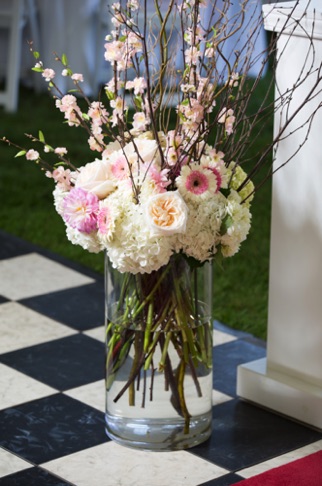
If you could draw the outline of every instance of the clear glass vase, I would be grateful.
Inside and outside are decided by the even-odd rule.
[[[107,257],[105,262],[106,272],[106,433],[110,438],[123,445],[148,450],[174,450],[190,448],[206,440],[211,435],[212,409],[212,322],[210,313],[212,290],[211,267],[192,270],[183,255],[173,255],[168,264],[149,274],[138,274],[120,273],[112,267]]]

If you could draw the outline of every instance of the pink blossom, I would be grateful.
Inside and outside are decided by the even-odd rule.
[[[64,169],[63,165],[58,167],[52,172],[48,171],[46,172],[46,176],[50,178],[53,178],[57,185],[59,187],[63,190],[66,191],[70,190],[71,186],[71,173],[70,169]]]
[[[134,89],[134,95],[143,94],[147,86],[146,81],[143,77],[137,77],[132,81],[128,81],[126,84],[126,89],[131,90],[129,89]]]
[[[88,115],[92,120],[93,124],[97,125],[101,125],[106,122],[108,117],[108,113],[104,106],[101,102],[95,101],[93,102],[92,102],[88,111]]]
[[[146,116],[144,112],[138,112],[134,114],[133,119],[133,126],[134,130],[143,131],[145,130],[148,123],[149,123],[149,119]]]
[[[141,52],[142,50],[142,42],[138,35],[134,32],[129,32],[128,34],[127,43],[129,50],[130,55],[132,56],[138,52]]]
[[[223,108],[220,112],[218,116],[218,123],[223,124],[225,124],[225,130],[227,134],[228,135],[229,135],[234,132],[233,131],[233,127],[235,120],[234,111],[231,109]]]
[[[63,213],[62,215],[65,222],[73,228],[85,233],[90,233],[97,229],[97,214],[99,207],[99,198],[94,194],[86,191],[81,188],[72,188],[63,201]]]
[[[33,161],[38,159],[39,157],[39,152],[33,149],[31,149],[27,151],[26,155],[25,155],[27,160],[29,160]]]
[[[82,113],[80,109],[77,104],[77,100],[75,96],[71,95],[66,95],[61,98],[56,100],[56,106],[60,111],[64,113],[64,116],[68,121],[69,126],[78,126],[82,117]]]
[[[67,153],[67,149],[64,147],[58,147],[54,149],[54,153],[58,155],[66,155]]]
[[[105,49],[105,55],[104,53],[105,60],[113,64],[116,62],[118,62],[122,61],[125,53],[124,44],[123,42],[119,41],[113,41],[104,45]]]
[[[47,68],[42,72],[42,75],[45,79],[48,82],[52,80],[55,76],[55,71],[53,69]]]
[[[230,87],[236,87],[238,86],[239,74],[238,72],[233,72],[230,77],[229,83],[228,83]]]
[[[91,150],[94,151],[103,152],[104,138],[103,134],[96,133],[95,136],[90,136],[88,140],[88,143]]]
[[[171,147],[167,150],[166,155],[167,162],[169,166],[173,166],[177,163],[178,159],[178,154],[176,149],[172,147]]]
[[[179,105],[179,111],[183,114],[185,119],[183,123],[188,130],[196,130],[200,124],[204,119],[204,108],[202,104],[196,99],[193,98],[189,100],[189,103]]]
[[[84,81],[83,76],[81,73],[74,73],[71,77],[72,80],[76,82],[82,82]]]
[[[191,64],[196,65],[198,61],[200,54],[199,50],[194,46],[195,47],[191,47],[185,51],[185,60],[186,64],[190,65]]]
[[[160,193],[165,191],[165,189],[171,182],[172,181],[167,178],[169,171],[168,169],[159,170],[156,166],[152,165],[151,165],[148,172],[151,179],[159,190]]]
[[[205,51],[205,56],[209,58],[213,58],[215,55],[215,49],[212,47],[208,48]]]

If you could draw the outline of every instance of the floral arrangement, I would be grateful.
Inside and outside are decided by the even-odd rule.
[[[103,87],[98,101],[89,100],[82,89],[83,75],[72,71],[66,56],[56,56],[62,75],[70,78],[74,86],[67,94],[61,92],[55,81],[56,72],[42,63],[39,53],[29,46],[36,60],[33,70],[41,74],[54,94],[55,103],[69,127],[85,129],[94,160],[75,164],[69,159],[67,147],[52,147],[40,130],[38,136],[28,135],[31,140],[42,145],[43,151],[19,147],[18,155],[38,163],[55,182],[54,197],[55,208],[65,223],[67,239],[91,252],[106,252],[108,265],[119,271],[112,283],[106,278],[108,295],[106,339],[107,432],[113,438],[125,437],[127,422],[132,413],[118,405],[128,396],[128,406],[134,408],[139,398],[143,415],[139,416],[140,428],[155,394],[169,402],[171,410],[182,420],[178,438],[174,428],[169,438],[156,439],[157,447],[181,448],[196,444],[210,436],[212,371],[211,319],[200,296],[197,268],[217,258],[234,256],[247,236],[251,225],[250,205],[256,190],[251,179],[265,166],[267,154],[286,136],[295,117],[315,95],[313,89],[294,112],[290,107],[293,91],[302,84],[301,74],[294,86],[275,98],[273,111],[265,93],[256,113],[248,114],[247,107],[271,54],[275,52],[277,38],[259,55],[253,57],[254,47],[258,41],[262,25],[253,0],[239,0],[239,14],[230,15],[231,1],[204,0],[154,1],[154,12],[148,14],[146,1],[124,0],[111,5],[109,15],[114,28],[105,38],[105,57],[113,74]],[[268,147],[261,148],[248,176],[241,166],[249,147],[264,125],[267,108],[270,116],[275,109],[283,114],[277,134]],[[304,144],[317,108],[298,128],[307,127]],[[249,75],[261,59],[256,79],[248,85]],[[199,406],[200,397],[207,395],[206,410]],[[51,165],[44,157],[53,155],[59,159]],[[262,182],[273,174],[271,162]],[[235,44],[227,51],[227,42],[237,37]],[[314,82],[315,89],[322,80],[319,72]],[[246,41],[242,44],[240,33],[246,32]],[[167,416],[167,424],[173,424],[170,411]],[[251,12],[244,26],[246,9]],[[153,436],[152,429],[146,428],[146,434]],[[195,428],[201,416],[201,429]],[[308,74],[316,76],[313,67]],[[85,110],[79,99],[85,99]],[[187,438],[192,430],[191,443]]]
[[[55,207],[66,225],[66,233],[69,240],[91,252],[106,251],[114,266],[121,272],[150,273],[167,264],[172,254],[182,253],[200,263],[213,259],[217,253],[225,257],[234,255],[249,232],[251,219],[250,208],[254,187],[239,164],[225,155],[221,148],[234,132],[236,97],[243,75],[228,70],[228,77],[220,87],[214,78],[215,50],[219,43],[220,33],[214,31],[210,38],[208,30],[201,27],[201,11],[205,2],[184,0],[180,6],[171,1],[164,17],[179,14],[183,27],[183,59],[184,71],[178,85],[181,95],[175,108],[176,116],[175,126],[169,130],[160,125],[160,115],[166,112],[164,80],[171,74],[170,56],[166,57],[167,42],[160,33],[159,39],[163,53],[157,76],[149,62],[151,54],[146,37],[140,30],[138,17],[139,1],[131,0],[123,7],[118,3],[112,4],[112,21],[115,30],[106,37],[105,58],[112,66],[113,76],[104,88],[109,102],[108,110],[101,101],[88,101],[87,111],[81,110],[76,96],[55,91],[55,102],[70,127],[84,127],[89,135],[88,142],[91,149],[99,154],[94,160],[76,168],[67,157],[67,149],[63,147],[52,148],[41,134],[32,140],[43,142],[45,152],[54,152],[59,160],[51,170],[36,149],[22,150],[18,154],[42,164],[46,169],[46,175],[53,178],[56,184],[54,192]],[[55,70],[44,67],[37,52],[32,52],[37,60],[34,70],[41,73],[51,89],[55,88]],[[62,74],[70,77],[81,95],[82,75],[71,71],[66,56],[61,56]],[[208,141],[209,135],[216,129],[218,142],[212,146]],[[161,30],[166,24],[160,12]],[[217,100],[221,94],[221,103],[218,108]],[[130,116],[128,100],[133,108]]]
[[[31,49],[36,60],[34,71],[41,73],[54,93],[56,107],[61,111],[68,126],[86,129],[90,149],[96,153],[94,160],[76,166],[69,160],[67,147],[51,147],[40,130],[38,137],[28,136],[35,142],[42,144],[44,153],[59,157],[52,167],[39,150],[20,148],[18,155],[38,163],[55,182],[54,197],[55,208],[65,223],[67,239],[91,252],[105,251],[111,265],[126,276],[116,306],[108,308],[107,343],[107,389],[111,390],[117,374],[130,354],[133,362],[124,387],[113,395],[116,403],[128,389],[130,406],[135,405],[135,394],[143,387],[142,407],[145,403],[147,372],[151,373],[151,382],[156,380],[156,372],[164,375],[167,389],[171,389],[171,405],[184,421],[184,433],[188,434],[192,415],[189,411],[183,377],[187,368],[193,379],[198,398],[203,394],[200,378],[211,382],[211,319],[203,314],[194,275],[194,291],[186,283],[181,256],[192,270],[215,258],[234,256],[247,236],[251,225],[250,205],[255,187],[238,162],[242,154],[234,140],[245,140],[244,116],[245,90],[249,53],[237,56],[232,66],[221,52],[221,47],[231,34],[232,26],[226,19],[226,11],[217,9],[215,1],[209,18],[201,13],[207,2],[200,0],[183,0],[179,6],[172,0],[164,11],[160,2],[155,1],[155,13],[151,20],[138,0],[130,0],[124,5],[115,2],[111,7],[111,19],[115,29],[106,37],[105,58],[114,74],[104,87],[107,102],[89,100],[82,91],[83,74],[73,72],[65,55],[55,58],[61,63],[62,75],[71,78],[75,88],[66,94],[61,92],[55,82],[56,71],[43,65],[39,53]],[[172,37],[179,39],[183,69],[178,73],[173,63],[177,46],[170,43]],[[225,69],[219,74],[217,67],[218,53],[225,61]],[[86,109],[80,107],[79,94],[86,100]],[[159,62],[155,60],[156,44],[159,48]],[[139,329],[144,335],[138,338],[133,329]],[[181,26],[178,36],[176,24]],[[156,358],[157,348],[161,354]]]

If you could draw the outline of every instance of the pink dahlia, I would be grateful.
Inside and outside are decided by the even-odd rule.
[[[73,188],[64,199],[63,204],[63,213],[62,215],[65,222],[73,228],[85,233],[90,233],[97,229],[97,214],[99,207],[99,200],[97,196],[80,188]]]

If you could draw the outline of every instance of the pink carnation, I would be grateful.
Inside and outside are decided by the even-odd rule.
[[[64,199],[63,204],[63,220],[73,228],[85,233],[90,233],[97,229],[97,214],[99,207],[99,200],[97,196],[80,188],[73,188]]]

